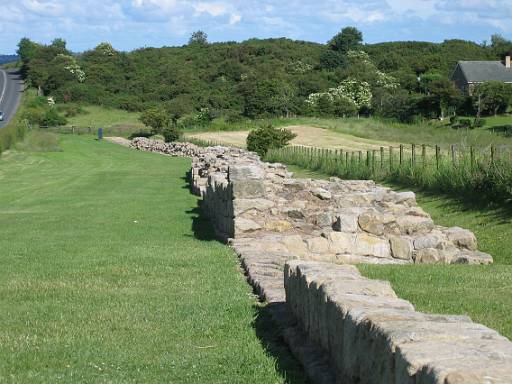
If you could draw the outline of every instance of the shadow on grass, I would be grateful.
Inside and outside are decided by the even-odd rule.
[[[282,311],[284,303],[274,303],[266,305],[261,303],[254,304],[255,316],[252,325],[267,355],[271,356],[275,361],[276,369],[283,378],[283,383],[290,384],[305,384],[309,383],[306,375],[301,365],[293,356],[286,344],[282,336],[282,330],[275,322],[272,317],[272,311]],[[204,216],[200,207],[200,200],[198,200],[198,205],[194,208],[185,212],[192,217],[192,230],[196,239],[204,241],[219,241],[216,236],[208,218]],[[189,174],[181,179],[186,182],[186,188],[191,189]]]
[[[429,190],[424,189],[403,183],[397,182],[387,182],[383,185],[389,186],[396,190],[410,190],[421,195],[429,200],[441,202],[439,206],[448,211],[457,211],[462,212],[477,213],[485,215],[488,219],[496,222],[502,224],[510,223],[512,219],[512,204],[509,202],[494,202],[481,196],[469,195],[459,195],[452,193],[446,193],[441,191]]]
[[[285,303],[272,303],[270,304],[259,304],[255,305],[255,317],[252,324],[264,350],[270,356],[275,359],[276,370],[281,374],[284,379],[283,383],[290,384],[303,384],[310,383],[301,365],[292,354],[282,336],[282,329],[273,319],[272,312],[281,312]]]

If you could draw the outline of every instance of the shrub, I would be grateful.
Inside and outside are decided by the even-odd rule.
[[[45,113],[40,123],[41,126],[51,127],[64,125],[67,123],[67,119],[63,116],[59,115],[59,114],[56,109],[52,108],[49,108]]]
[[[458,123],[457,128],[470,128],[474,127],[472,125],[471,119],[466,118],[464,119],[460,119]]]
[[[480,128],[485,126],[486,122],[486,120],[481,118],[476,118],[473,124],[474,129],[475,128]]]
[[[158,134],[162,132],[170,123],[170,117],[168,113],[164,109],[156,107],[152,107],[154,108],[149,108],[142,113],[140,117],[140,121],[146,126],[151,128],[154,134]]]
[[[180,128],[184,129],[191,128],[195,126],[200,124],[198,117],[196,114],[186,114],[178,119],[177,123]]]
[[[180,135],[180,133],[178,129],[175,125],[169,125],[163,129],[162,134],[164,138],[165,142],[173,142],[179,139]]]
[[[243,120],[243,117],[240,111],[231,110],[224,112],[224,118],[226,123],[237,123]]]
[[[270,124],[265,125],[250,132],[247,138],[247,147],[249,151],[254,151],[263,157],[269,149],[279,149],[285,147],[289,141],[296,137],[296,135],[288,130],[275,128]]]

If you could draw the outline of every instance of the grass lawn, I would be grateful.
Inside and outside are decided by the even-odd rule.
[[[77,126],[86,127],[90,126],[93,127],[102,127],[106,128],[114,125],[121,124],[136,125],[143,126],[139,119],[140,114],[136,112],[129,112],[119,109],[107,108],[99,106],[88,105],[82,107],[85,111],[85,113],[81,113],[75,116],[68,118],[68,124]]]
[[[283,127],[298,127],[300,132],[294,144],[349,150],[360,150],[375,149],[381,146],[404,144],[420,144],[439,145],[446,148],[453,144],[478,146],[483,147],[494,145],[512,144],[512,137],[505,137],[492,132],[492,127],[512,124],[512,115],[502,115],[495,117],[485,117],[486,125],[480,128],[469,130],[462,129],[457,130],[447,126],[448,120],[443,123],[437,122],[413,124],[403,124],[387,122],[372,118],[344,118],[346,119],[300,117],[296,118],[275,118],[270,120],[276,126]],[[139,120],[140,113],[89,105],[81,107],[87,112],[68,118],[68,125],[80,128],[92,127],[94,131],[100,127],[105,128],[105,135],[117,135],[126,137],[135,132],[143,131],[144,127]],[[194,136],[203,140],[216,141],[230,145],[245,146],[246,132],[268,122],[269,120],[244,120],[232,123],[228,123],[221,119],[215,119],[210,125],[193,127],[185,130],[185,136]],[[325,128],[322,131],[314,128]],[[311,128],[311,132],[307,132],[307,128]]]
[[[285,349],[276,343],[276,335],[264,307],[259,306],[241,272],[235,255],[229,248],[212,239],[207,224],[198,218],[196,198],[189,193],[184,177],[190,160],[134,151],[105,142],[98,142],[90,136],[61,135],[59,152],[9,152],[0,159],[0,315],[0,382],[39,383],[303,383],[303,373]]]
[[[448,226],[459,226],[472,230],[476,235],[479,242],[480,249],[493,255],[495,264],[490,266],[438,265],[382,266],[360,265],[359,268],[364,275],[376,279],[389,280],[399,296],[412,302],[418,310],[433,313],[458,314],[467,314],[475,321],[486,325],[499,331],[512,340],[512,214],[501,208],[485,208],[473,206],[468,203],[445,196],[437,196],[416,191],[418,203],[431,215],[437,224]],[[324,178],[321,174],[302,170],[295,167],[288,167],[299,177]],[[394,186],[397,190],[401,186]]]
[[[470,130],[464,129],[454,129],[444,123],[439,122],[415,124],[402,124],[382,121],[372,118],[347,118],[343,119],[315,118],[283,118],[270,120],[274,126],[289,128],[293,130],[299,130],[297,138],[291,144],[356,151],[360,150],[377,149],[381,146],[404,144],[417,144],[438,145],[445,149],[449,148],[451,144],[480,147],[507,145],[512,145],[512,137],[508,137],[492,132],[491,126],[502,125],[512,121],[512,116],[489,117],[486,126]],[[238,146],[245,145],[245,139],[247,131],[265,123],[265,121],[253,121],[228,124],[215,121],[211,126],[185,130],[185,135],[193,136],[197,138]]]

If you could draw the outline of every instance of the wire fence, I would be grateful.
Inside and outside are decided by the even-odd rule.
[[[349,179],[372,179],[380,181],[397,181],[425,188],[460,194],[473,194],[478,191],[483,196],[493,199],[512,199],[512,153],[508,146],[494,146],[482,148],[453,145],[447,148],[436,145],[416,145],[412,144],[354,151],[334,150],[301,146],[291,146],[280,149],[270,149],[266,156],[266,160],[297,166],[329,175]]]

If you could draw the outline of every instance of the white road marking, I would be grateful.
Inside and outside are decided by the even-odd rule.
[[[7,79],[6,72],[4,70],[0,70],[2,73],[4,80],[3,88],[2,92],[0,96],[0,104],[1,104],[5,95],[7,84]]]

